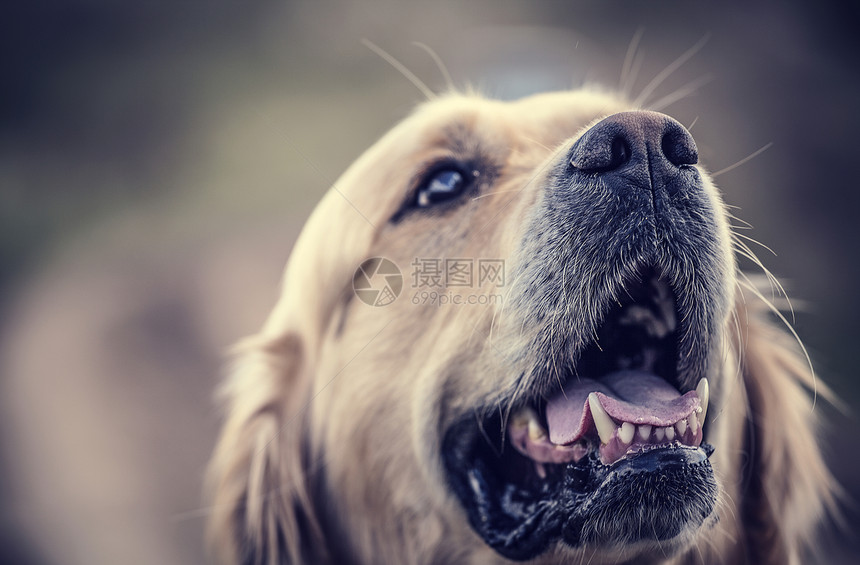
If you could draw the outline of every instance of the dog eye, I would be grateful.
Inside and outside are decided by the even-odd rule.
[[[468,174],[456,167],[448,167],[442,169],[438,169],[431,173],[423,183],[417,194],[416,205],[420,208],[426,208],[438,203],[453,199],[461,195],[468,186],[473,176]]]

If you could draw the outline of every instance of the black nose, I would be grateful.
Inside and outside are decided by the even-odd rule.
[[[604,119],[584,133],[571,149],[570,165],[574,170],[605,175],[610,185],[627,186],[633,184],[654,190],[662,186],[671,190],[681,169],[696,164],[698,160],[698,152],[692,136],[679,122],[664,114],[648,111],[635,111],[615,114]]]

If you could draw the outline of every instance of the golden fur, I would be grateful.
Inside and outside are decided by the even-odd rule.
[[[507,563],[473,532],[447,486],[439,454],[441,437],[453,417],[517,387],[510,371],[500,370],[499,361],[514,346],[503,335],[507,313],[501,305],[417,306],[410,301],[408,267],[414,257],[514,257],[518,236],[541,188],[547,163],[597,119],[629,108],[624,100],[605,92],[584,90],[539,95],[512,102],[487,100],[473,95],[450,95],[426,103],[357,160],[326,195],[305,226],[286,269],[281,298],[260,333],[237,346],[235,365],[223,388],[227,419],[210,469],[213,515],[210,522],[211,545],[222,563],[404,563]],[[797,563],[805,553],[814,528],[832,499],[834,486],[816,445],[816,420],[809,393],[816,385],[797,343],[771,322],[767,306],[754,286],[735,278],[725,211],[718,210],[734,308],[724,321],[726,339],[707,425],[715,451],[711,459],[720,488],[716,525],[698,531],[692,543],[666,563]],[[391,222],[423,165],[464,149],[450,147],[454,142],[504,163],[488,191],[450,213],[415,215],[403,222]],[[391,259],[405,272],[405,293],[389,307],[371,308],[352,297],[352,274],[364,259],[379,256]],[[596,564],[630,558],[623,550],[598,554],[556,548],[534,561],[547,564],[564,558]],[[488,295],[488,287],[461,291]]]

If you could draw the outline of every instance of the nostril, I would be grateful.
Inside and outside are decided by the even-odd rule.
[[[611,149],[611,156],[609,164],[606,168],[606,170],[613,170],[618,168],[625,164],[630,160],[631,154],[631,150],[626,140],[621,136],[617,136],[612,140]]]
[[[569,154],[569,171],[605,175],[623,175],[623,182],[628,183],[635,177],[662,184],[680,168],[697,164],[698,156],[696,145],[691,135],[680,123],[666,115],[653,112],[635,111],[615,114],[604,119],[586,131],[573,145]]]
[[[607,131],[598,129],[584,136],[574,147],[570,160],[571,167],[587,173],[602,173],[614,171],[629,162],[632,156],[631,146],[622,132]]]
[[[682,126],[678,125],[678,127],[670,127],[668,131],[664,134],[661,140],[661,150],[670,163],[679,167],[685,165],[695,165],[698,161],[698,154],[696,145],[691,135]]]

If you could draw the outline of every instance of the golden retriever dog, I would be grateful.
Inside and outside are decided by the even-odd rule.
[[[726,207],[700,160],[694,138],[682,124],[663,114],[636,108],[612,93],[588,89],[541,94],[510,102],[452,93],[424,103],[355,162],[325,196],[305,226],[288,263],[281,297],[259,334],[238,345],[235,367],[223,389],[227,418],[211,467],[213,550],[223,563],[449,564],[454,563],[798,563],[806,556],[815,527],[833,500],[834,486],[816,445],[813,392],[818,388],[802,348],[777,322],[760,290],[739,272],[735,253],[746,253],[730,229]]]

